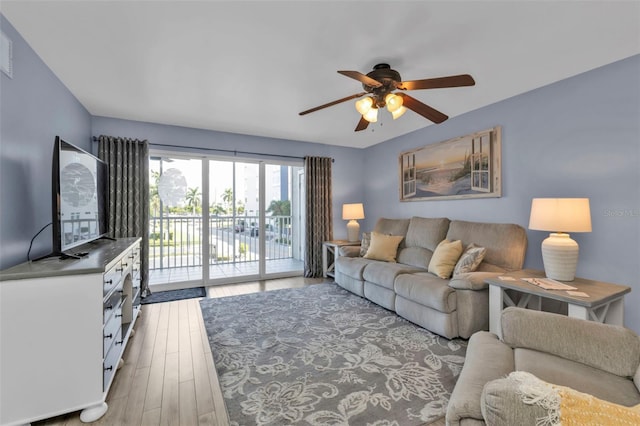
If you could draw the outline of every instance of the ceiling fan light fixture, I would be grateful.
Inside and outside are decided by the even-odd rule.
[[[400,107],[391,112],[392,116],[394,120],[398,118],[404,114],[407,110],[407,108],[401,105]]]
[[[392,93],[388,93],[385,97],[385,101],[388,111],[392,113],[396,111],[402,107],[403,105],[403,98],[400,96],[396,95]]]
[[[355,106],[357,111],[363,116],[369,112],[372,108],[373,104],[373,100],[371,97],[367,96],[355,102]]]
[[[371,107],[363,116],[368,122],[372,123],[377,122],[378,108]]]

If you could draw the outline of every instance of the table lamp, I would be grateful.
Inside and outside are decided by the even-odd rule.
[[[359,240],[359,231],[360,227],[357,221],[359,219],[365,219],[363,205],[362,203],[355,203],[353,204],[343,204],[342,216],[343,220],[349,220],[347,227],[348,241],[354,242]]]
[[[570,238],[569,232],[592,232],[589,202],[589,198],[533,198],[531,208],[529,229],[536,230],[553,231],[542,243],[542,254],[545,273],[548,278],[564,281],[574,281],[577,265],[579,249],[577,242]]]

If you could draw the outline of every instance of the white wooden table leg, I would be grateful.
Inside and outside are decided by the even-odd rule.
[[[325,244],[323,244],[322,253],[322,261],[323,273],[323,277],[327,278],[328,266],[328,255],[327,250],[328,252],[328,246]]]
[[[620,298],[610,302],[609,310],[604,322],[608,324],[624,325],[624,298]]]
[[[495,334],[499,337],[501,337],[501,313],[503,309],[504,303],[504,295],[503,290],[501,287],[494,285],[489,285],[489,331]]]
[[[575,305],[570,303],[568,305],[568,316],[585,320],[589,320],[590,318],[589,314],[589,310],[587,307]]]

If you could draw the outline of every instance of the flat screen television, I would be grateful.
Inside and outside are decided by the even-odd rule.
[[[53,173],[52,177],[53,189],[53,255],[69,256],[74,254],[68,251],[85,243],[104,237],[108,232],[108,171],[107,164],[91,154],[56,136],[53,157]]]

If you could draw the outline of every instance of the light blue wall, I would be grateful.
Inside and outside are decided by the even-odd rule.
[[[366,219],[362,229],[371,229],[377,217],[444,216],[457,219],[492,222],[512,222],[527,227],[532,197],[590,197],[593,232],[571,235],[581,245],[577,276],[628,285],[633,291],[625,298],[625,324],[640,333],[640,248],[640,54],[626,59],[483,108],[369,148],[364,153],[366,168],[364,176]],[[441,201],[399,202],[398,185],[398,156],[400,152],[497,126],[502,126],[503,198]],[[528,230],[529,244],[525,267],[542,269],[540,245],[548,233]]]
[[[56,134],[85,149],[90,149],[91,123],[89,113],[50,70],[6,19],[0,13],[0,28],[13,42],[13,79],[0,72],[0,270],[26,260],[30,240],[42,227],[51,222],[52,214],[51,184],[52,154]],[[51,249],[52,239],[50,226],[34,242],[31,257],[47,254]]]
[[[334,238],[346,239],[346,222],[341,219],[341,207],[343,203],[361,202],[363,190],[362,176],[363,158],[361,149],[346,148],[321,144],[306,143],[287,140],[260,137],[197,129],[100,117],[92,117],[92,131],[95,136],[106,135],[146,139],[152,144],[211,149],[231,150],[297,157],[312,156],[330,157],[335,160],[332,167],[333,175],[333,208]],[[210,155],[225,156],[232,158],[234,154],[212,151],[197,150],[190,150],[201,155],[205,153]],[[189,149],[157,147],[162,150],[189,151]],[[274,159],[278,157],[265,157]]]
[[[363,230],[370,229],[377,217],[444,216],[459,219],[495,222],[513,222],[527,227],[531,197],[590,197],[594,232],[574,235],[581,248],[578,276],[626,284],[633,288],[625,303],[625,325],[640,332],[640,291],[640,87],[640,55],[583,74],[483,108],[364,150],[344,148],[91,116],[39,58],[1,14],[0,27],[13,42],[14,78],[0,75],[0,270],[24,261],[31,237],[43,226],[51,221],[51,155],[55,136],[60,135],[85,149],[96,152],[89,139],[93,135],[106,134],[148,139],[153,143],[228,149],[298,156],[329,156],[334,158],[334,231],[336,239],[346,237],[345,223],[341,219],[341,204],[364,201],[367,219],[361,222]],[[397,155],[403,151],[496,126],[502,126],[503,198],[399,203]],[[543,232],[529,231],[529,247],[525,267],[541,268],[540,242],[547,236]],[[46,254],[51,248],[51,233],[48,229],[35,241],[32,255]]]

